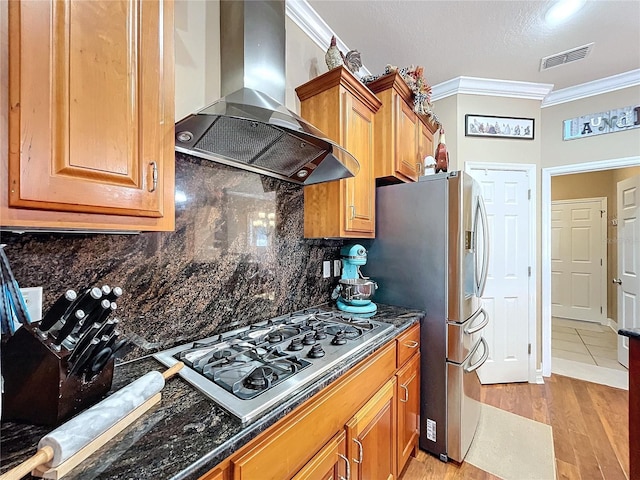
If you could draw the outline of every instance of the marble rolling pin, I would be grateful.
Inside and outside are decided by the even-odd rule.
[[[165,385],[165,381],[175,374],[185,365],[181,361],[162,373],[155,371],[149,372],[87,410],[79,414],[42,438],[38,444],[38,450],[35,455],[13,469],[0,476],[0,480],[16,480],[20,479],[33,470],[41,467],[52,468],[58,467],[66,461],[77,455],[83,451],[86,455],[74,463],[76,465],[124,428],[126,424],[105,438],[105,434],[125,418],[130,417],[129,424],[138,417],[130,414],[157,395],[159,401],[159,393]],[[100,438],[103,440],[95,449],[89,448],[93,442]]]

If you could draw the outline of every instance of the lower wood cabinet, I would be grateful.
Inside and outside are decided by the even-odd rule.
[[[402,472],[410,456],[415,454],[417,449],[419,433],[420,405],[420,354],[416,353],[406,365],[400,369],[396,375],[397,383],[397,454],[398,462],[397,469],[398,475]]]
[[[326,480],[351,479],[351,474],[349,461],[346,455],[346,435],[343,430],[332,439],[307,463],[303,469],[294,476],[292,480]]]
[[[352,465],[352,479],[363,480],[375,479],[380,480],[392,480],[396,478],[396,422],[395,387],[396,381],[394,377],[372,398],[347,424],[347,446],[348,456]]]
[[[409,457],[417,449],[420,399],[419,374],[419,324],[416,324],[356,366],[331,385],[318,393],[203,476],[200,480],[356,480],[395,480],[404,467]]]

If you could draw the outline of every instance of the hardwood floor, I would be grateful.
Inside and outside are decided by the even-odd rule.
[[[566,377],[555,374],[545,380],[545,385],[527,384],[511,384],[482,386],[482,402],[552,426],[558,480],[629,480],[628,407],[628,391]],[[461,465],[441,462],[435,457],[419,450],[418,455],[410,460],[400,480],[501,480],[465,462]]]

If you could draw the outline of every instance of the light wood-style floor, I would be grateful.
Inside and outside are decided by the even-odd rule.
[[[511,384],[482,386],[482,402],[552,426],[558,480],[629,480],[628,409],[628,391],[553,374],[545,380],[545,385],[527,384]],[[404,472],[400,477],[401,480],[498,480],[500,479],[465,462],[461,465],[440,462],[436,457],[420,451],[416,458],[411,458]]]

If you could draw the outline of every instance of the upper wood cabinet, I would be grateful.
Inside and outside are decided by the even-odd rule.
[[[8,192],[1,205],[1,226],[121,230],[172,230],[174,226],[174,142],[173,3],[169,0],[68,0],[60,1],[9,1],[9,113],[8,118],[9,156],[7,168]]]
[[[375,139],[374,172],[375,178],[384,179],[389,182],[405,182],[416,181],[419,176],[423,174],[424,158],[428,155],[433,155],[433,135],[437,127],[430,119],[413,111],[413,94],[398,72],[384,76],[366,85],[382,102],[382,107],[378,113],[375,124]]]
[[[361,166],[356,177],[304,187],[304,237],[309,238],[373,238],[375,233],[375,185],[373,165],[374,155],[374,113],[379,110],[381,104],[377,97],[345,68],[340,66],[296,88],[296,92],[301,102],[301,116],[325,133],[328,137],[343,147],[355,157]]]

